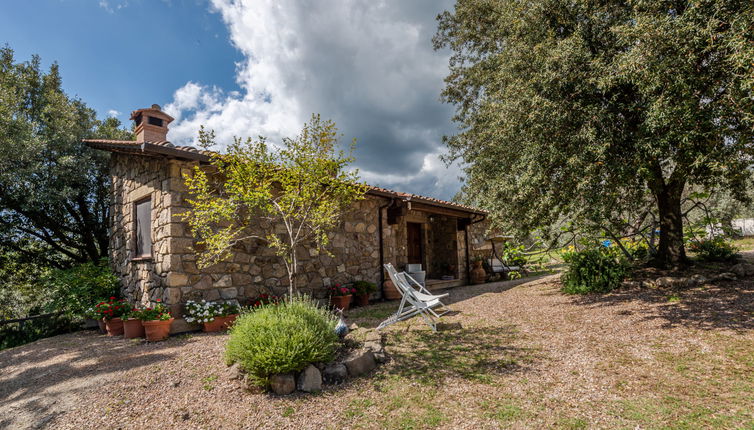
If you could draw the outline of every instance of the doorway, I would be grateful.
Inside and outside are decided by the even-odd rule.
[[[424,264],[423,253],[424,249],[423,248],[422,225],[419,223],[407,222],[407,259],[409,264]]]

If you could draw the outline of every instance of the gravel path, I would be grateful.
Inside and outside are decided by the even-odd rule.
[[[431,334],[417,319],[387,329],[386,343],[393,360],[368,378],[361,378],[318,394],[281,397],[246,391],[239,381],[229,380],[222,357],[226,334],[197,334],[174,337],[159,344],[144,344],[83,332],[48,339],[0,352],[0,428],[118,429],[319,428],[649,428],[690,423],[690,427],[746,427],[754,425],[754,281],[731,282],[684,291],[634,290],[599,296],[576,297],[560,294],[556,277],[547,277],[512,287],[510,282],[450,289],[453,314],[443,319],[462,322],[463,329]],[[385,302],[351,314],[351,318],[366,326],[373,326],[397,305]]]

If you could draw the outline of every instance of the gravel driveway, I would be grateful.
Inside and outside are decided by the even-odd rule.
[[[684,291],[631,290],[600,296],[573,297],[560,294],[556,277],[546,277],[535,281],[478,285],[450,290],[453,314],[443,319],[461,322],[464,329],[431,334],[417,319],[391,327],[386,334],[387,350],[393,359],[373,374],[313,395],[276,396],[249,392],[238,381],[229,379],[221,356],[227,335],[202,333],[175,337],[158,344],[139,343],[83,332],[46,339],[0,353],[0,428],[120,428],[124,429],[319,428],[651,428],[664,426],[722,428],[754,426],[754,282],[733,281]],[[396,307],[393,301],[351,312],[350,319],[372,327]]]

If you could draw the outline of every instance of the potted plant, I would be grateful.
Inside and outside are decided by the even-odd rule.
[[[369,298],[371,293],[375,292],[377,288],[375,284],[367,281],[360,280],[353,283],[353,287],[356,290],[355,294],[356,304],[359,306],[367,306],[369,303]]]
[[[338,309],[344,310],[348,310],[351,302],[352,294],[356,292],[356,288],[345,286],[337,283],[330,287],[330,298],[331,306]]]
[[[281,302],[281,298],[279,296],[267,294],[268,293],[262,293],[257,299],[253,299],[248,302],[248,305],[253,308],[256,308],[272,304],[275,305]]]
[[[483,261],[482,257],[477,257],[472,260],[471,281],[472,284],[480,284],[485,282],[487,274],[485,270],[482,265]]]
[[[125,339],[141,338],[145,338],[145,332],[144,327],[141,320],[141,310],[135,307],[134,307],[123,317],[124,335]]]
[[[139,314],[139,319],[141,320],[145,330],[146,339],[149,341],[160,341],[166,339],[169,335],[171,325],[174,319],[166,306],[162,303],[160,299],[157,299],[154,307],[148,307],[141,310]]]
[[[235,320],[238,315],[238,307],[234,305],[222,303],[209,302],[202,300],[201,302],[187,301],[185,306],[186,312],[184,316],[185,321],[191,323],[202,323],[204,332],[217,332],[228,328]]]
[[[85,311],[83,315],[85,319],[93,321],[97,326],[100,334],[106,334],[106,328],[105,323],[101,314],[97,310],[96,306],[92,306]]]
[[[123,316],[129,311],[130,307],[124,299],[116,299],[115,297],[111,297],[108,301],[99,302],[95,307],[96,311],[101,315],[105,323],[106,331],[108,336],[119,336],[123,334],[123,320],[120,318]]]

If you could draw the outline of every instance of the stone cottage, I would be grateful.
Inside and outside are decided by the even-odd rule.
[[[221,300],[243,302],[265,292],[280,293],[286,290],[287,279],[284,265],[271,249],[260,243],[249,243],[235,250],[231,260],[203,269],[197,267],[192,234],[178,215],[187,210],[187,190],[182,175],[197,166],[209,165],[212,153],[185,146],[176,146],[166,140],[171,117],[154,106],[132,112],[131,119],[135,121],[136,141],[90,139],[84,140],[90,147],[111,152],[112,194],[110,216],[110,253],[112,268],[121,279],[124,296],[137,303],[147,303],[159,298],[172,308],[174,315],[181,315],[183,302],[190,299]],[[386,276],[381,266],[390,261],[400,270],[410,263],[421,264],[427,275],[429,289],[464,285],[469,276],[470,241],[478,241],[483,229],[479,223],[485,219],[485,212],[455,203],[370,186],[364,199],[355,203],[342,220],[342,228],[332,233],[330,249],[332,256],[320,254],[314,248],[302,253],[298,290],[322,298],[330,284],[364,279],[383,286]],[[174,324],[179,331],[181,324]]]

